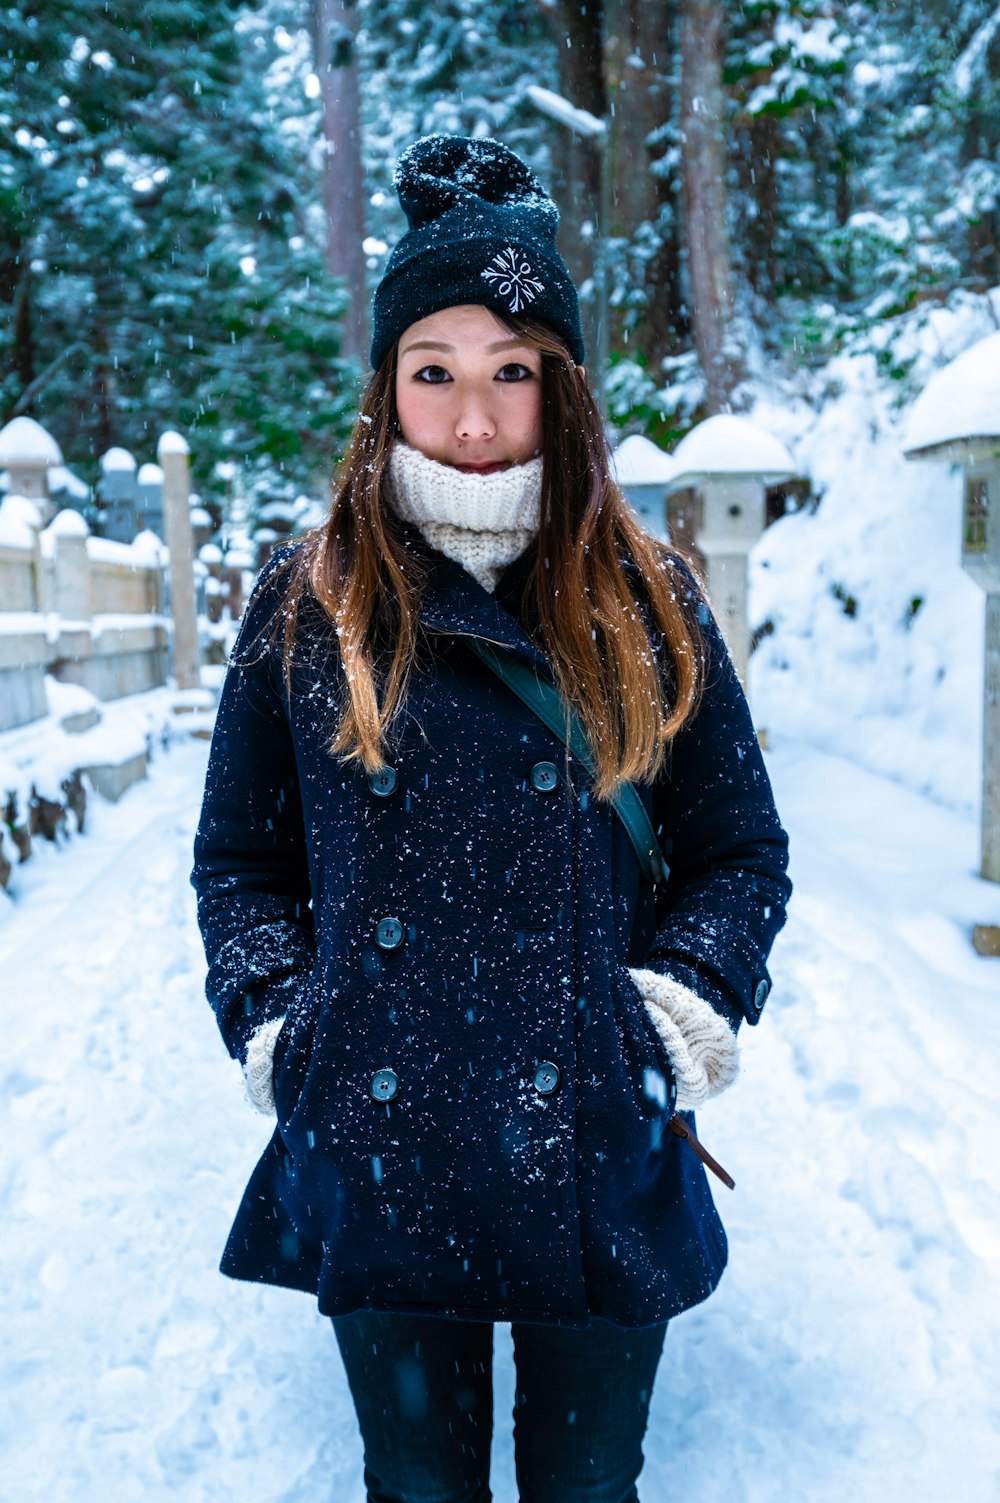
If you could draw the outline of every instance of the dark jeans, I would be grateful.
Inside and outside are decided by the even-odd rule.
[[[490,1503],[489,1476],[492,1411],[493,1326],[488,1324],[362,1312],[333,1320],[357,1413],[365,1450],[365,1479],[370,1503]],[[514,1420],[515,1461],[520,1503],[635,1503],[650,1397],[667,1326],[625,1330],[599,1320],[585,1331],[516,1323],[512,1326],[516,1372]]]

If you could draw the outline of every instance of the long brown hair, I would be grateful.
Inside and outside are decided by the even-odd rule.
[[[554,332],[530,319],[512,316],[499,321],[542,354],[543,416],[541,516],[530,593],[544,649],[562,695],[576,708],[590,740],[596,767],[595,796],[608,799],[623,780],[649,781],[662,766],[670,742],[694,711],[703,680],[704,654],[689,584],[676,571],[676,554],[643,531],[610,474],[608,450],[600,415],[585,379]],[[398,429],[395,400],[396,352],[394,347],[368,383],[352,438],[336,479],[329,520],[305,539],[290,561],[291,578],[283,612],[286,683],[290,684],[299,606],[306,595],[314,597],[334,627],[343,668],[344,693],[330,752],[346,760],[358,758],[368,772],[384,767],[386,735],[404,700],[420,637],[421,561],[406,547],[398,520],[383,499],[383,476]],[[638,572],[637,589],[630,581],[627,562]],[[662,637],[664,653],[654,652],[656,636]]]

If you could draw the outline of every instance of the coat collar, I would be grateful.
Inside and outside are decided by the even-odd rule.
[[[545,656],[515,614],[534,559],[533,547],[506,568],[499,579],[496,594],[490,594],[461,565],[432,548],[415,528],[408,529],[412,537],[411,545],[425,556],[428,568],[420,609],[421,624],[428,633],[454,637],[476,636],[511,652],[550,678],[551,673]]]

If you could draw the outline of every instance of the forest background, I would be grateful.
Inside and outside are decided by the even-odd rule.
[[[1000,8],[991,0],[902,0],[877,6],[828,0],[586,0],[354,0],[263,0],[235,5],[224,0],[24,0],[0,12],[0,424],[26,412],[51,430],[78,476],[94,486],[102,453],[118,444],[147,459],[165,427],[188,435],[197,487],[221,523],[235,494],[252,517],[265,502],[322,494],[350,427],[365,363],[367,299],[403,223],[390,178],[400,150],[422,132],[494,134],[527,158],[562,209],[561,248],[583,292],[585,331],[595,349],[595,251],[601,226],[600,149],[533,107],[529,87],[548,88],[607,123],[608,410],[618,433],[643,431],[667,446],[710,412],[745,409],[762,374],[816,369],[840,350],[873,349],[881,373],[908,401],[911,358],[891,338],[901,314],[983,292],[1000,281]]]

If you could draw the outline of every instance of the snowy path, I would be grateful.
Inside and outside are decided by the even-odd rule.
[[[999,1069],[996,1046],[1000,964],[976,959],[965,936],[973,919],[1000,918],[1000,893],[974,880],[975,832],[967,822],[853,766],[805,748],[783,747],[770,759],[781,811],[792,832],[797,899],[773,961],[780,982],[759,1029],[745,1032],[745,1074],[738,1088],[701,1115],[702,1136],[737,1178],[736,1195],[722,1194],[733,1262],[716,1297],[673,1324],[653,1404],[644,1503],[819,1503],[848,1496],[863,1503],[948,1499],[984,1503],[1000,1495],[998,1280],[1000,1265]],[[228,1222],[268,1126],[247,1110],[201,993],[202,961],[187,873],[206,747],[179,744],[117,808],[96,810],[94,833],[57,856],[47,851],[0,914],[0,967],[6,1034],[1,1061],[0,1286],[0,1496],[58,1503],[226,1503],[360,1503],[358,1437],[330,1329],[300,1295],[229,1284],[215,1270]],[[508,1420],[512,1383],[507,1333],[498,1332],[496,1479],[497,1503],[514,1502]]]

